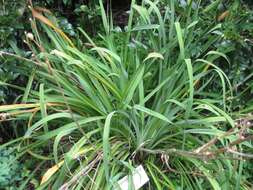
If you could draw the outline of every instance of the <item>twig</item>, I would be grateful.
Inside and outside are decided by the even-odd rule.
[[[226,147],[221,148],[217,150],[213,153],[214,156],[225,152],[232,149],[230,148],[232,147],[242,143],[243,142],[251,140],[253,140],[253,135],[250,135],[250,136],[242,138],[236,140],[231,143]]]
[[[153,150],[142,148],[139,150],[152,154],[171,155],[178,155],[188,157],[190,157],[202,159],[214,159],[218,156],[217,155],[227,152],[233,153],[231,151],[231,147],[241,144],[241,143],[246,141],[253,140],[253,135],[250,136],[241,138],[240,138],[232,142],[227,146],[214,151],[195,151],[187,151],[175,149],[161,150]],[[242,157],[244,154],[247,158],[251,158],[251,155],[250,155],[243,153],[236,152],[237,155],[239,155],[239,153]],[[213,143],[216,139],[213,139],[203,147],[205,148]]]
[[[220,138],[222,138],[227,136],[233,133],[235,129],[236,128],[231,128],[231,129],[219,137],[216,137],[212,139],[207,143],[200,147],[195,150],[194,152],[198,153],[206,151],[209,147],[215,144],[219,139]]]
[[[14,57],[21,60],[34,63],[39,66],[43,67],[43,65],[39,62],[29,59],[23,57],[12,53],[1,51],[0,52],[0,56],[6,55],[9,56]]]
[[[141,148],[140,151],[142,151],[152,154],[157,154],[174,155],[178,155],[197,158],[202,158],[202,159],[206,157],[207,156],[209,156],[209,152],[199,153],[198,153],[191,151],[187,151],[175,149],[161,150],[152,150],[144,148]]]
[[[248,154],[240,152],[235,151],[230,148],[228,148],[227,152],[228,150],[228,152],[242,157],[247,158],[253,159],[253,154]]]

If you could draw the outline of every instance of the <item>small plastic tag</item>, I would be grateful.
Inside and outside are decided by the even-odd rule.
[[[133,176],[132,176],[134,188],[136,190],[140,189],[141,187],[149,181],[149,179],[142,165],[138,166],[133,172]],[[120,189],[121,190],[128,190],[128,176],[126,176],[124,177],[118,181],[118,182]]]

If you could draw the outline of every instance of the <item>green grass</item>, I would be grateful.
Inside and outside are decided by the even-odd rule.
[[[19,67],[21,73],[30,78],[26,87],[17,87],[25,92],[20,104],[0,106],[0,113],[8,113],[8,119],[24,123],[25,135],[17,141],[10,142],[8,146],[13,144],[19,146],[20,157],[24,159],[29,157],[37,162],[45,161],[40,173],[34,174],[34,178],[40,179],[52,167],[59,163],[58,168],[42,183],[35,189],[113,189],[119,179],[130,173],[132,167],[142,164],[150,177],[150,183],[144,189],[234,189],[249,189],[248,182],[241,178],[242,157],[231,153],[222,147],[233,148],[240,153],[240,147],[253,147],[246,140],[238,141],[239,130],[229,112],[230,108],[227,96],[231,96],[231,85],[223,71],[214,63],[218,59],[227,59],[222,49],[214,49],[214,37],[221,38],[218,33],[211,33],[220,29],[217,25],[209,26],[206,32],[201,24],[197,11],[188,6],[186,16],[178,15],[174,10],[178,5],[176,1],[169,1],[161,14],[159,2],[144,0],[141,7],[132,2],[127,30],[120,33],[114,32],[100,1],[102,20],[105,30],[99,42],[94,42],[81,28],[80,30],[92,48],[75,47],[73,42],[58,28],[49,14],[44,17],[33,11],[38,21],[32,20],[34,32],[34,40],[26,39],[34,54],[33,62],[22,62]],[[208,92],[209,78],[218,78],[223,90],[220,94]],[[194,45],[201,43],[202,51],[197,55],[193,55]],[[25,189],[27,181],[21,186]]]

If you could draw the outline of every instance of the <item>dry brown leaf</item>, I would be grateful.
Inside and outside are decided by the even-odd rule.
[[[47,170],[46,172],[43,176],[40,184],[42,184],[48,181],[53,174],[57,171],[58,171],[61,166],[63,165],[64,161],[62,161],[60,162]]]

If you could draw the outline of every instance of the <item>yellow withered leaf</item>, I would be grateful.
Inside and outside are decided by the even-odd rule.
[[[31,7],[30,8],[32,12],[33,17],[39,20],[45,24],[52,28],[66,40],[67,40],[72,47],[74,47],[74,45],[67,35],[60,29],[56,26],[47,18],[41,14]]]
[[[63,164],[64,164],[64,160],[62,160],[62,161],[48,169],[43,176],[40,184],[42,184],[48,181],[53,174],[58,171]],[[75,154],[74,154],[72,158],[75,159],[79,157],[79,156],[88,152],[91,150],[93,150],[93,148],[84,148],[86,149],[81,149]]]
[[[22,103],[20,104],[5,105],[1,105],[0,108],[0,112],[14,110],[22,109],[31,108],[35,108],[40,106],[40,104],[38,103],[22,104]],[[62,104],[54,103],[47,103],[47,106],[59,106]]]
[[[152,52],[148,54],[148,55],[144,60],[144,62],[149,59],[154,58],[158,58],[163,60],[164,58],[162,54],[156,52]]]
[[[62,161],[60,162],[47,170],[46,172],[43,176],[40,184],[42,184],[48,181],[53,174],[57,171],[58,171],[61,166],[63,165],[64,161]]]
[[[218,17],[218,19],[216,20],[220,21],[224,20],[226,16],[227,17],[229,15],[229,11],[228,10],[224,12]]]
[[[40,105],[36,103],[34,104],[19,104],[5,105],[1,105],[0,108],[0,112],[5,111],[15,110],[18,109],[33,108],[37,107]]]

